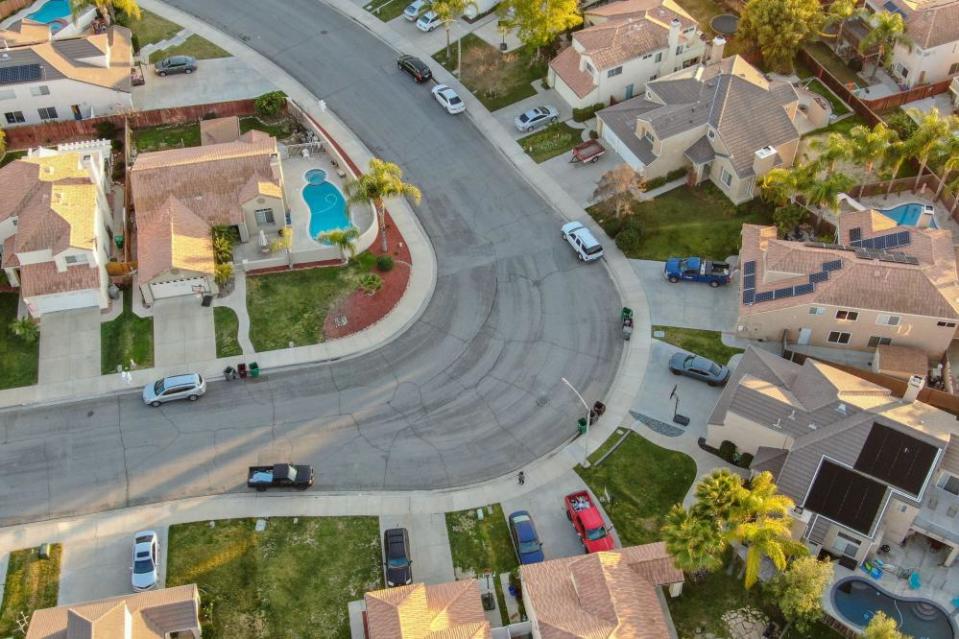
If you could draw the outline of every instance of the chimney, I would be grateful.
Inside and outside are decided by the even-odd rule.
[[[675,55],[675,51],[679,43],[679,33],[681,24],[679,18],[673,18],[670,23],[668,37],[668,42],[670,49],[669,56]]]
[[[716,36],[712,41],[708,56],[708,62],[711,63],[719,62],[723,58],[724,48],[726,44],[726,40],[721,36]]]
[[[902,398],[903,402],[911,403],[917,401],[919,392],[924,388],[925,382],[925,378],[918,375],[914,375],[909,378],[906,390]]]

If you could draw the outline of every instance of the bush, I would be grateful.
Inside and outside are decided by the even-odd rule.
[[[369,295],[372,295],[382,288],[382,280],[379,275],[373,273],[369,273],[361,276],[359,283],[359,288]]]
[[[739,457],[738,465],[744,468],[749,468],[753,459],[753,455],[749,453],[742,453]]]
[[[736,455],[736,444],[728,440],[723,440],[719,448],[719,456],[726,461],[732,463],[734,462]]]
[[[639,229],[628,227],[619,232],[615,237],[616,246],[627,255],[636,253],[642,248],[643,235]]]
[[[780,236],[783,237],[795,229],[807,217],[807,211],[802,207],[796,204],[790,204],[777,208],[773,213],[773,220],[778,229]]]
[[[595,116],[595,113],[605,107],[605,103],[597,103],[589,107],[581,108],[573,108],[573,119],[577,122],[583,122]]]
[[[214,279],[217,284],[221,286],[225,285],[234,275],[234,267],[232,263],[221,263],[215,265]]]
[[[126,164],[121,160],[116,160],[113,164],[112,177],[113,182],[123,183],[125,176],[125,172]]]
[[[238,234],[235,228],[223,225],[219,225],[212,228],[212,241],[215,261],[217,264],[226,263],[232,263],[233,257],[233,247],[239,240]]]
[[[688,167],[681,167],[667,173],[665,177],[667,182],[673,181],[677,179],[686,177],[689,171]]]
[[[379,255],[376,259],[376,266],[379,271],[384,272],[388,272],[392,270],[394,266],[394,260],[391,256],[387,255]]]
[[[286,103],[286,95],[281,91],[274,91],[262,95],[256,99],[254,104],[257,115],[267,117],[271,117],[277,115],[282,109]]]
[[[139,40],[138,35],[134,33],[131,36],[131,43],[133,50],[134,54],[138,54],[141,48]]]
[[[111,140],[115,139],[119,131],[119,127],[111,121],[107,120],[96,123],[94,128],[97,138]]]
[[[615,239],[624,228],[626,223],[624,218],[619,218],[614,216],[610,216],[602,220],[602,226],[607,235]]]
[[[907,115],[903,110],[899,109],[883,118],[889,128],[895,131],[899,136],[901,140],[906,140],[914,133],[918,126],[914,120]]]
[[[600,137],[599,136],[598,132],[594,129],[590,129],[588,135],[591,140],[596,140]]]
[[[215,111],[212,111],[205,113],[202,118],[202,120],[206,121],[216,119],[218,116],[216,112]]]
[[[39,336],[39,324],[30,317],[25,316],[14,320],[10,323],[10,329],[13,334],[25,342],[29,344],[35,343]]]

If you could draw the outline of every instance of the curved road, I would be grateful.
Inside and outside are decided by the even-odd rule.
[[[604,396],[617,369],[622,343],[616,323],[620,300],[602,264],[580,265],[559,235],[560,219],[465,117],[447,117],[428,93],[396,70],[394,53],[364,29],[315,0],[176,0],[173,4],[245,42],[267,56],[327,103],[376,155],[399,163],[426,195],[416,211],[433,244],[439,269],[435,294],[420,320],[391,344],[365,357],[270,375],[258,383],[217,383],[198,404],[185,403],[150,410],[133,394],[53,407],[0,412],[0,523],[6,524],[187,496],[243,490],[246,465],[291,459],[317,466],[317,491],[423,489],[459,486],[512,472],[557,447],[572,433],[581,407],[559,379],[565,375],[590,401]]]

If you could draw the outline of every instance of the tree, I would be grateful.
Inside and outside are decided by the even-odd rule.
[[[946,118],[942,117],[936,108],[920,115],[920,111],[911,109],[909,114],[920,118],[917,129],[907,141],[907,146],[911,154],[920,164],[913,189],[918,188],[920,180],[930,158],[941,150],[945,139],[953,134],[956,127],[956,118],[951,116]]]
[[[629,214],[631,209],[630,205],[635,193],[643,191],[645,187],[645,183],[642,177],[628,164],[622,163],[603,174],[597,184],[592,197],[599,200],[613,204],[615,218],[621,218]]]
[[[871,29],[859,43],[859,53],[864,55],[872,48],[876,47],[876,60],[871,77],[874,80],[880,65],[885,66],[889,63],[896,45],[903,44],[911,49],[911,42],[905,32],[905,26],[902,16],[896,12],[883,11],[873,15],[868,19]]]
[[[137,0],[93,0],[98,12],[102,17],[110,22],[116,22],[116,11],[120,11],[135,20],[141,19],[142,15],[141,10],[138,4]],[[71,0],[71,9],[74,19],[78,16],[79,10],[83,7],[89,4],[88,0]]]
[[[784,570],[789,558],[808,551],[802,543],[792,540],[791,535],[791,519],[787,517],[772,517],[762,516],[757,519],[738,524],[730,533],[730,537],[746,547],[745,572],[744,586],[749,589],[758,581],[763,557],[768,558],[779,571]]]
[[[837,44],[842,42],[842,32],[845,24],[853,15],[857,14],[857,4],[856,0],[835,0],[829,6],[825,14],[822,27],[823,31],[819,33],[820,38],[833,39]],[[825,30],[838,24],[838,28],[835,34],[826,33]]]
[[[771,472],[765,471],[752,477],[739,499],[738,505],[740,518],[744,520],[766,517],[786,517],[795,504],[790,497],[778,493],[778,488],[775,484]]]
[[[803,634],[807,634],[813,624],[822,617],[822,594],[832,581],[834,573],[834,568],[830,561],[820,561],[814,557],[806,556],[795,559],[786,570],[768,583],[767,590],[775,599],[778,606],[789,625],[794,625]],[[785,635],[789,626],[781,633]]]
[[[938,187],[933,198],[933,202],[937,200],[955,171],[959,168],[959,139],[952,134],[943,141],[940,150],[941,174]]]
[[[661,534],[667,549],[673,557],[677,567],[684,571],[694,575],[717,570],[723,565],[722,557],[728,545],[715,522],[695,516],[680,504],[675,504],[667,515],[666,521],[661,530]]]
[[[820,154],[816,161],[819,166],[826,169],[828,173],[834,172],[838,162],[849,159],[852,156],[853,148],[850,140],[843,135],[838,133],[830,133],[824,140],[818,139],[813,141],[811,145],[813,149],[819,150]]]
[[[385,254],[388,250],[385,223],[384,200],[401,196],[410,197],[417,205],[421,202],[422,194],[419,188],[412,184],[404,182],[402,169],[396,164],[376,158],[372,158],[369,163],[367,172],[352,180],[347,181],[344,186],[349,202],[354,204],[372,201],[378,217],[379,229],[382,236],[382,250]]]
[[[0,130],[0,158],[4,157],[6,150],[6,135],[2,128]]]
[[[725,525],[734,519],[740,511],[741,505],[745,495],[745,490],[740,476],[725,468],[721,468],[714,471],[698,483],[695,490],[696,501],[692,510],[697,517],[714,521],[721,525]]]
[[[797,165],[791,168],[777,168],[770,171],[764,176],[760,185],[761,197],[767,201],[782,206],[795,201],[795,197],[806,189],[809,183],[814,179],[818,168],[814,163],[802,165]]]
[[[319,234],[316,239],[320,241],[328,243],[339,248],[343,262],[346,263],[355,255],[356,251],[355,243],[359,235],[359,231],[354,227],[350,227],[346,229],[339,229]]]
[[[849,138],[851,145],[851,158],[858,163],[862,164],[866,172],[867,178],[860,186],[858,195],[861,197],[866,181],[874,173],[877,162],[881,161],[884,152],[888,145],[898,138],[896,132],[886,127],[884,123],[880,122],[871,129],[863,125],[858,125],[850,131]]]
[[[478,7],[473,0],[435,0],[424,5],[423,10],[434,12],[442,23],[446,34],[446,58],[448,62],[450,58],[451,34],[451,27],[462,14],[471,6],[478,13]],[[461,74],[461,60],[462,56],[461,39],[458,39],[458,45],[457,66],[456,74],[459,78]]]
[[[883,611],[877,611],[869,621],[863,631],[862,635],[863,639],[910,639],[898,629],[896,621],[890,618]]]
[[[792,72],[793,62],[799,48],[807,41],[818,34],[825,18],[819,0],[748,0],[742,12],[737,35],[760,50],[764,59],[775,69],[784,72]]]
[[[887,197],[891,191],[903,164],[911,157],[911,152],[908,144],[906,140],[897,139],[888,145],[884,151],[881,158],[882,165],[889,177],[889,181],[886,193]]]
[[[537,57],[541,56],[541,48],[551,44],[559,34],[581,24],[583,19],[579,9],[579,0],[506,0],[499,5],[498,14],[501,19],[506,21],[509,26],[518,28],[518,38],[527,46],[535,49]]]
[[[11,332],[16,336],[28,344],[32,344],[36,342],[39,337],[39,324],[32,318],[28,316],[24,316],[13,320],[9,326]]]
[[[256,98],[254,105],[255,110],[258,116],[269,118],[277,115],[286,104],[286,94],[281,91],[272,91],[263,94]]]
[[[777,227],[780,236],[784,237],[799,226],[808,214],[808,210],[797,204],[791,203],[784,206],[777,207],[772,216],[774,223]]]
[[[812,181],[803,192],[807,205],[837,213],[840,206],[839,195],[848,192],[857,183],[854,179],[842,173],[829,173],[825,177]]]

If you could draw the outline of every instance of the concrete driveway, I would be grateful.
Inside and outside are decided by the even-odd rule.
[[[203,307],[194,295],[158,300],[153,305],[154,330],[154,349],[156,366],[160,367],[216,358],[215,332],[212,307]]]
[[[150,65],[143,65],[146,84],[133,88],[133,101],[137,109],[145,110],[210,103],[240,99],[253,98],[275,89],[274,83],[260,75],[237,57],[199,60],[196,73],[175,75],[162,78],[156,75]]]
[[[384,531],[391,528],[406,528],[410,539],[413,579],[417,583],[437,584],[454,581],[455,577],[444,513],[424,514],[408,514],[380,516],[380,537],[382,541]]]
[[[664,263],[659,261],[641,260],[630,260],[634,270],[641,280],[649,302],[652,324],[729,332],[734,331],[738,312],[737,296],[738,286],[733,283],[724,287],[713,288],[705,284],[690,282],[669,283],[663,276]]]
[[[548,105],[555,107],[558,111],[558,122],[567,122],[570,126],[582,128],[583,124],[572,121],[572,109],[553,89],[543,90],[541,80],[535,80],[532,85],[538,94],[492,112],[493,116],[514,139],[518,139],[531,133],[520,132],[514,125],[514,121],[517,116],[537,106]],[[533,131],[542,130],[540,128]]]
[[[41,318],[40,329],[38,381],[42,384],[94,377],[101,375],[101,350],[100,311],[97,307],[44,314]]]

